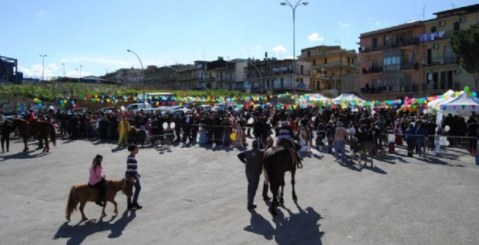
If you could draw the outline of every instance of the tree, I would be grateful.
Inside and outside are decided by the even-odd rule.
[[[450,42],[453,50],[459,62],[464,69],[468,72],[474,75],[475,82],[474,83],[476,92],[479,90],[478,78],[479,76],[479,24],[474,24],[469,29],[456,31],[451,38]]]

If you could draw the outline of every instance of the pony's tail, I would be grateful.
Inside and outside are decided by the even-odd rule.
[[[50,133],[50,137],[52,142],[55,147],[56,145],[56,131],[54,126],[52,124],[51,126]]]
[[[67,221],[68,220],[70,220],[70,216],[73,211],[77,209],[76,208],[78,202],[75,197],[76,187],[74,186],[72,186],[70,192],[66,208],[65,213]]]

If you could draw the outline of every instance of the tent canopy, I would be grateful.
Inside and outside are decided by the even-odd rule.
[[[479,112],[479,99],[473,97],[469,97],[468,98],[467,93],[461,93],[460,95],[453,99],[440,104],[440,109],[444,112],[459,112],[457,113],[466,112]]]
[[[467,118],[471,116],[473,112],[479,112],[479,99],[472,97],[468,97],[466,93],[462,92],[460,95],[453,99],[445,102],[441,104],[436,117],[436,122],[439,126],[442,119],[442,116],[447,114],[458,115]]]
[[[342,94],[332,100],[336,104],[340,104],[343,102],[356,102],[360,105],[362,105],[366,101],[362,99],[354,94]]]
[[[330,100],[330,99],[322,94],[318,93],[313,93],[315,94],[306,94],[308,95],[310,100],[312,101],[316,101],[329,102]]]

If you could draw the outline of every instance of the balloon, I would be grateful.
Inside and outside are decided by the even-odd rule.
[[[444,129],[446,131],[444,132],[449,132],[450,128],[449,124],[448,126],[447,124]]]
[[[474,91],[473,93],[472,91],[472,95],[473,97],[477,97],[477,92]]]
[[[464,92],[468,93],[470,89],[468,86],[465,86],[464,88]]]

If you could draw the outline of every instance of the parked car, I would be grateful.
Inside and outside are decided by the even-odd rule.
[[[105,107],[98,109],[97,112],[106,113],[111,112],[117,109],[114,108],[116,107]]]
[[[151,104],[147,103],[131,103],[133,104],[129,104],[126,108],[126,110],[135,113],[143,109],[146,109],[153,108]]]

